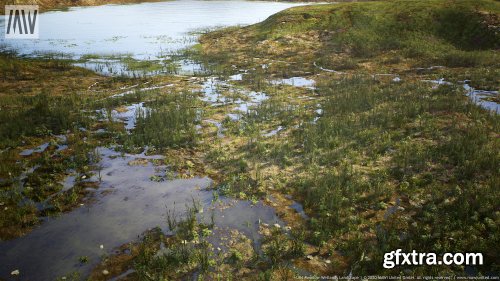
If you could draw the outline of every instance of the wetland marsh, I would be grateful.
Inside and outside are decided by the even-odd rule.
[[[1,41],[0,114],[0,280],[294,280],[303,276],[425,275],[438,276],[499,276],[500,178],[499,92],[500,4],[494,1],[456,0],[451,6],[444,1],[381,1],[357,3],[318,4],[250,1],[200,1],[190,0],[78,8],[42,13],[47,28],[38,41]],[[479,266],[399,266],[393,269],[382,268],[384,253],[398,248],[423,252],[481,252],[486,262]],[[108,15],[122,22],[106,29],[101,15]],[[0,18],[0,31],[6,22]]]

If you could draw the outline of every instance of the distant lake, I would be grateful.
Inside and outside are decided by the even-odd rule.
[[[244,1],[240,0],[214,1],[181,0],[175,1],[121,5],[109,5],[90,7],[74,7],[66,10],[45,12],[40,15],[40,40],[4,40],[5,26],[5,16],[0,16],[0,49],[14,50],[21,54],[32,55],[48,53],[60,53],[69,54],[76,58],[86,54],[111,55],[129,55],[137,59],[153,59],[159,56],[173,52],[195,43],[196,37],[193,32],[215,27],[253,24],[264,20],[271,15],[284,9],[302,4],[258,1]]]

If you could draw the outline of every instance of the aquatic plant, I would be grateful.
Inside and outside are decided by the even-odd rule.
[[[134,145],[139,146],[149,145],[160,149],[172,147],[188,147],[196,144],[197,137],[196,124],[199,123],[201,111],[196,108],[197,102],[194,95],[189,93],[171,94],[164,97],[149,104],[150,108],[143,110],[138,110],[136,118],[136,126],[133,134],[127,137],[126,141]]]

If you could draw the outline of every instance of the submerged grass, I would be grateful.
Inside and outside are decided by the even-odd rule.
[[[141,101],[147,97],[153,98],[161,93],[154,88],[147,91],[147,84],[156,80],[161,83],[162,78],[150,80],[118,77],[103,77],[86,70],[72,66],[70,61],[46,58],[19,58],[9,53],[1,53],[0,58],[0,67],[2,71],[0,101],[0,136],[0,202],[2,209],[0,239],[10,239],[23,235],[39,222],[41,216],[55,215],[70,210],[84,200],[89,187],[97,187],[98,183],[90,179],[97,170],[96,164],[100,159],[95,147],[115,143],[117,140],[126,139],[123,125],[112,118],[112,111],[122,106]],[[193,141],[191,129],[189,137],[187,133],[168,133],[172,138],[167,144],[171,146],[187,145]],[[146,85],[146,90],[133,91],[126,95],[109,98],[113,94],[125,92],[130,87],[135,88],[141,84]],[[71,174],[75,179],[74,186],[63,192],[63,180]],[[142,113],[139,124],[143,126],[147,117]],[[135,137],[133,143],[145,139],[140,137]],[[189,130],[188,122],[184,120],[185,129]],[[171,129],[177,131],[181,124]]]
[[[141,147],[146,145],[161,149],[175,147],[190,147],[196,145],[197,135],[196,126],[201,118],[202,110],[196,105],[200,103],[194,94],[188,93],[182,93],[168,95],[147,105],[152,109],[141,110],[137,112],[136,121],[136,127],[133,133],[124,144],[127,146],[129,142],[134,145]]]
[[[87,134],[81,131],[90,126],[89,116],[74,108],[79,108],[88,103],[88,98],[76,94],[101,79],[88,71],[71,67],[67,61],[38,59],[18,59],[12,54],[2,53],[0,57],[0,65],[3,77],[0,81],[2,91],[0,95],[0,133],[2,137],[0,141],[0,200],[2,208],[0,239],[8,239],[21,235],[38,223],[38,216],[59,212],[75,205],[83,195],[83,185],[75,189],[73,193],[66,193],[53,197],[63,187],[59,182],[69,168],[83,174],[90,171],[92,146],[83,141]],[[35,150],[23,156],[19,154],[24,149],[31,149],[41,144],[44,149]],[[47,208],[35,205],[43,202]]]

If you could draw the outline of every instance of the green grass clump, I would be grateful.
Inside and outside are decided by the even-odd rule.
[[[322,63],[323,67],[340,70],[356,68],[356,61],[382,56],[398,56],[406,58],[417,64],[437,64],[451,67],[490,66],[498,66],[497,51],[500,47],[500,35],[498,31],[500,6],[498,2],[487,0],[467,0],[453,1],[453,5],[445,1],[434,0],[428,1],[399,1],[381,1],[296,7],[277,13],[261,23],[240,29],[229,29],[203,35],[202,41],[220,37],[235,37],[243,43],[237,50],[243,46],[244,52],[269,52],[268,47],[259,51],[259,43],[270,42],[287,49],[278,55],[283,58],[292,58],[297,61],[303,59],[306,63],[310,57]],[[216,51],[210,54],[222,60],[231,58],[230,53],[225,57]],[[344,63],[339,63],[339,56],[343,57]]]
[[[0,148],[12,145],[16,145],[18,140],[21,136],[26,137],[38,136],[39,137],[47,136],[51,134],[60,134],[75,127],[86,127],[89,123],[88,119],[79,111],[74,109],[81,105],[83,98],[77,94],[73,94],[69,93],[64,96],[52,96],[47,92],[43,92],[34,96],[12,96],[2,99],[1,104],[11,107],[18,107],[18,110],[4,110],[0,111],[0,118],[5,121],[0,124],[0,133],[3,137],[0,141]]]
[[[177,279],[190,273],[196,271],[202,274],[215,265],[215,263],[212,245],[207,241],[207,237],[211,235],[213,225],[201,224],[196,216],[199,212],[197,204],[193,201],[193,206],[186,206],[186,216],[181,219],[177,219],[177,215],[170,212],[167,215],[168,226],[174,234],[170,236],[164,235],[160,228],[156,228],[146,234],[140,244],[137,255],[134,259],[133,266],[137,273],[139,280],[152,280]],[[163,248],[159,245],[163,243]]]
[[[499,165],[500,161],[498,153],[500,142],[491,132],[499,130],[499,116],[485,114],[463,96],[463,91],[459,88],[445,85],[433,90],[420,83],[381,84],[368,80],[353,78],[325,85],[320,91],[327,96],[322,105],[325,114],[315,123],[309,123],[295,131],[296,140],[303,148],[298,156],[305,161],[307,176],[297,176],[294,181],[295,189],[307,207],[315,213],[310,223],[316,233],[310,238],[313,243],[321,244],[332,240],[336,250],[342,251],[353,261],[365,256],[353,268],[358,274],[380,272],[381,256],[390,249],[402,248],[408,251],[415,249],[426,252],[480,252],[486,255],[489,262],[479,270],[486,272],[499,268],[491,248],[499,242],[493,222],[498,219],[494,203],[500,196],[496,188],[500,183]],[[443,274],[451,269],[407,268],[417,274],[433,272]],[[403,207],[392,215],[385,210],[385,203],[393,202],[397,198],[396,208]]]
[[[137,60],[130,57],[126,57],[121,59],[121,62],[125,64],[127,70],[134,71],[152,72],[162,70],[163,68],[162,64],[158,61],[146,60]]]
[[[146,145],[153,146],[160,149],[166,148],[185,147],[190,147],[196,145],[197,135],[196,124],[199,123],[201,111],[197,107],[198,101],[195,95],[187,92],[182,94],[171,94],[147,105],[152,108],[139,111],[136,117],[136,126],[132,133],[128,138],[125,145],[143,146]]]

